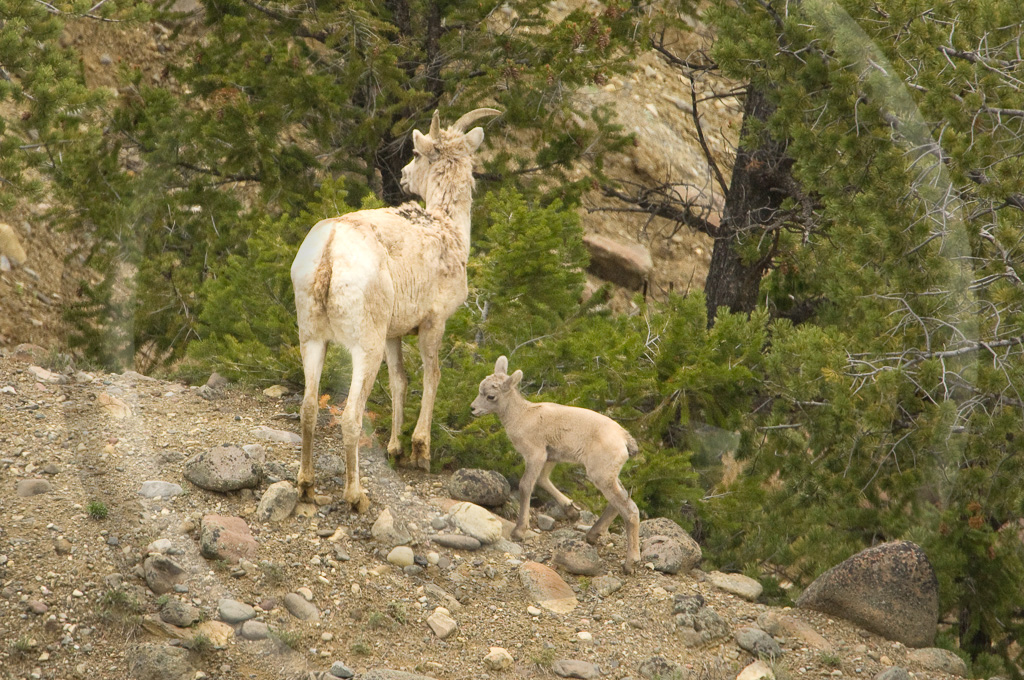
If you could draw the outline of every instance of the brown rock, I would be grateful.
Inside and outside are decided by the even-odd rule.
[[[536,562],[528,561],[522,564],[519,570],[520,578],[530,597],[540,606],[555,612],[564,614],[572,611],[577,605],[576,597],[570,586],[552,569]]]
[[[653,268],[653,261],[649,250],[644,246],[634,243],[622,243],[606,237],[594,234],[588,234],[582,239],[590,254],[589,271],[599,277],[627,288],[637,290],[643,287]]]
[[[238,517],[229,517],[217,515],[207,515],[202,518],[200,545],[202,555],[210,559],[223,559],[234,565],[241,559],[254,559],[257,553],[257,544],[244,520]]]
[[[939,610],[937,577],[922,549],[909,541],[896,541],[864,550],[818,577],[797,600],[797,605],[847,619],[873,632],[912,647],[929,647],[936,635]]]

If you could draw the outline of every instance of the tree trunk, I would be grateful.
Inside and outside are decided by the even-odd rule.
[[[790,174],[791,162],[785,154],[785,145],[771,139],[765,131],[755,132],[768,118],[775,109],[763,92],[750,86],[746,95],[740,142],[720,226],[714,232],[714,247],[705,289],[709,328],[713,324],[718,308],[725,307],[731,311],[749,313],[754,310],[759,299],[761,279],[771,264],[778,233],[775,223],[776,212],[793,184]]]

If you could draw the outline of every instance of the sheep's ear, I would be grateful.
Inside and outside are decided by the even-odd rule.
[[[484,130],[480,127],[476,127],[469,131],[465,136],[470,153],[472,153],[476,151],[484,140]]]
[[[507,371],[508,363],[507,357],[503,355],[498,358],[495,364],[494,370],[494,374],[499,375],[505,375]]]
[[[428,155],[432,152],[434,147],[433,142],[430,137],[424,135],[417,130],[414,130],[412,135],[414,147],[414,149],[422,155]]]
[[[517,370],[511,375],[506,383],[507,387],[512,389],[516,388],[519,384],[523,376],[522,370]]]

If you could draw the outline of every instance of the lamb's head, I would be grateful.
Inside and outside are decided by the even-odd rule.
[[[496,362],[493,374],[488,376],[481,381],[477,398],[471,403],[472,415],[478,416],[497,412],[508,396],[516,390],[523,376],[522,370],[517,370],[511,375],[507,375],[508,362],[506,356],[501,356]]]
[[[413,130],[414,158],[402,169],[401,186],[406,192],[417,195],[429,201],[429,196],[442,173],[446,175],[453,171],[461,173],[468,187],[472,187],[472,156],[484,139],[483,128],[477,127],[465,132],[467,126],[479,118],[501,114],[497,109],[481,108],[465,114],[446,130],[441,129],[437,110],[433,115],[429,134],[422,134],[417,130]]]

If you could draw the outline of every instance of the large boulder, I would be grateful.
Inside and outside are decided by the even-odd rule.
[[[797,605],[849,620],[873,632],[911,647],[929,647],[935,639],[939,614],[938,585],[935,573],[923,550],[915,544],[907,541],[897,541],[866,549],[819,576],[797,600]]]
[[[233,444],[224,444],[195,455],[186,462],[184,472],[185,478],[203,489],[220,492],[225,492],[258,486],[263,476],[262,462],[248,451]]]
[[[467,501],[478,505],[492,507],[501,506],[509,500],[511,489],[510,484],[504,476],[496,471],[471,468],[464,468],[454,471],[448,482],[448,490],[452,498],[459,501]]]
[[[589,271],[596,276],[621,286],[635,290],[641,289],[648,279],[653,268],[653,262],[649,249],[637,243],[622,243],[601,235],[590,234],[583,237],[583,241],[588,250],[590,257]]]

